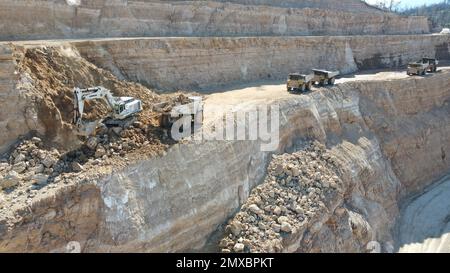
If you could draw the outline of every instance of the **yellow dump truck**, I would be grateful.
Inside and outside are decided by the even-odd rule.
[[[292,73],[288,75],[287,84],[287,90],[290,91],[298,91],[303,92],[307,90],[310,90],[312,85],[312,81],[314,77],[311,73],[311,75],[306,75],[298,73]]]
[[[414,62],[408,64],[407,73],[407,75],[425,75],[428,67],[428,64],[427,64],[420,62]]]
[[[203,104],[202,97],[198,96],[192,96],[187,98],[189,102],[178,105],[171,106],[169,102],[164,102],[153,105],[153,111],[161,114],[159,122],[161,127],[165,129],[170,129],[175,122],[181,118],[186,115],[191,115],[193,124],[203,124]]]
[[[330,71],[318,69],[313,69],[314,76],[313,81],[314,82],[321,86],[325,85],[326,84],[330,85],[334,85],[336,77],[339,76],[340,72],[338,71]]]
[[[423,59],[417,62],[409,63],[408,66],[407,71],[407,75],[425,75],[427,71],[428,72],[432,73],[437,71],[437,66],[439,62],[437,59],[431,58],[423,58]]]

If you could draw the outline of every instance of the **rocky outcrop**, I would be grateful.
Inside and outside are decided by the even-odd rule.
[[[376,134],[382,145],[384,155],[389,158],[394,172],[403,185],[402,197],[417,193],[429,185],[424,182],[431,183],[447,172],[449,165],[448,153],[450,148],[448,138],[450,134],[449,109],[450,104],[448,91],[450,81],[446,74],[423,80],[404,79],[397,81],[390,81],[381,85],[376,82],[366,82],[358,87],[362,95],[360,101],[362,114],[368,125]],[[426,121],[431,118],[435,121],[431,123]]]
[[[393,239],[389,232],[392,219],[397,215],[396,198],[400,184],[389,166],[385,163],[376,139],[353,135],[358,138],[358,143],[343,142],[328,150],[323,145],[316,143],[298,152],[273,157],[265,182],[254,189],[247,201],[225,229],[227,235],[218,243],[223,252],[236,251],[236,243],[245,245],[240,252],[352,252],[367,252],[371,250],[368,243],[380,241],[379,246],[385,251],[393,251]],[[239,230],[232,229],[238,225]]]
[[[449,35],[424,35],[422,36],[357,36],[335,37],[263,37],[241,38],[160,38],[108,40],[72,43],[84,57],[98,66],[113,72],[119,78],[139,82],[145,85],[165,90],[190,89],[197,89],[262,80],[284,79],[288,73],[295,71],[309,73],[314,68],[338,69],[343,73],[349,73],[361,69],[402,67],[422,56],[435,56],[440,59],[450,58]]]
[[[16,141],[18,136],[26,134],[31,131],[40,129],[37,116],[37,109],[33,100],[31,93],[27,88],[30,84],[30,79],[25,76],[21,77],[16,73],[17,65],[15,52],[15,47],[10,44],[0,44],[0,103],[3,107],[0,107],[0,125],[3,129],[0,133],[0,152],[4,152],[10,145]]]
[[[107,37],[168,36],[278,36],[301,35],[357,35],[398,34],[417,34],[430,33],[426,17],[404,17],[367,8],[359,7],[352,1],[324,1],[314,5],[312,0],[305,4],[291,5],[295,7],[318,7],[301,9],[295,8],[286,8],[262,5],[244,5],[211,1],[128,1],[118,0],[74,1],[52,0],[26,1],[22,0],[5,0],[0,3],[0,40],[49,39]],[[331,10],[326,8],[335,6],[340,8]],[[291,2],[286,1],[289,7]]]
[[[324,88],[303,96],[293,94],[270,99],[272,103],[280,104],[281,129],[278,153],[300,150],[306,139],[315,139],[327,145],[327,150],[341,167],[338,173],[340,194],[328,199],[323,212],[316,214],[298,230],[290,220],[280,221],[284,231],[297,229],[295,233],[283,238],[282,251],[331,251],[350,252],[371,249],[370,241],[384,251],[392,251],[394,242],[392,231],[400,199],[427,185],[430,181],[446,172],[450,167],[449,157],[441,155],[450,153],[450,114],[449,71],[445,70],[435,75],[422,78],[407,78],[400,80],[359,81],[344,83],[332,88]],[[85,177],[84,183],[96,189],[95,202],[98,214],[94,214],[97,228],[89,236],[83,231],[73,233],[84,235],[76,237],[49,228],[66,218],[39,223],[32,213],[23,215],[35,220],[10,222],[1,235],[1,251],[22,251],[26,245],[15,243],[28,237],[25,231],[32,227],[42,233],[29,239],[33,241],[27,251],[58,250],[64,247],[63,241],[69,242],[74,239],[81,243],[83,251],[178,251],[202,248],[211,234],[247,200],[251,190],[264,179],[266,167],[271,158],[269,153],[261,152],[258,142],[220,141],[176,144],[163,156],[130,164],[126,167],[108,171],[107,175],[94,178]],[[43,245],[38,237],[49,236],[54,239],[51,244]],[[51,208],[53,203],[35,204],[41,212]],[[70,215],[77,215],[76,209],[64,212]],[[71,193],[77,196],[83,196],[82,190]],[[247,107],[252,106],[246,101],[240,106]],[[206,102],[215,98],[213,94]]]

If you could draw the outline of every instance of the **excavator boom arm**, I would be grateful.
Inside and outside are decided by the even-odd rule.
[[[133,98],[127,98],[130,100],[128,101],[123,98],[117,98],[113,96],[109,90],[103,87],[99,86],[85,89],[74,88],[74,108],[73,123],[78,129],[78,133],[84,135],[88,135],[92,133],[92,132],[101,120],[93,122],[87,123],[83,123],[82,119],[84,111],[84,105],[85,101],[100,99],[104,100],[110,108],[110,113],[112,118],[116,118],[121,119],[129,117],[142,110],[141,101]],[[134,105],[137,103],[138,107],[124,107]]]

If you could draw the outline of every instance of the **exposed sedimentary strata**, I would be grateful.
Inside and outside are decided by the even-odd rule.
[[[450,71],[442,71],[436,75],[423,78],[407,78],[399,80],[359,81],[344,83],[332,88],[321,89],[302,96],[283,92],[265,99],[265,103],[279,103],[281,108],[281,142],[277,152],[296,150],[305,139],[317,139],[325,143],[343,167],[340,174],[343,181],[343,196],[329,199],[332,204],[327,212],[319,215],[300,233],[287,237],[283,243],[284,251],[357,251],[366,250],[368,242],[373,240],[380,243],[383,251],[391,251],[393,243],[392,230],[400,198],[415,192],[450,168],[450,161],[441,155],[450,153],[449,89]],[[15,222],[5,221],[2,229],[0,249],[4,251],[61,251],[69,240],[80,241],[84,251],[177,251],[201,248],[213,232],[245,202],[251,189],[263,180],[270,157],[268,153],[261,152],[258,143],[220,141],[174,145],[164,156],[131,164],[127,168],[112,170],[110,175],[94,178],[83,178],[85,183],[94,189],[92,206],[82,207],[81,202],[71,206],[59,206],[53,201],[33,204],[34,209],[43,212],[57,206],[56,217],[36,218],[35,214],[24,211],[23,218],[29,220]],[[82,222],[84,215],[95,212],[95,219],[89,218],[89,229],[82,223],[72,227],[75,235],[69,236],[54,227],[72,215]],[[426,155],[421,148],[410,148],[432,142],[438,143],[427,147]],[[217,94],[207,98],[206,103],[214,103],[216,97],[225,94]],[[29,237],[26,231],[32,226],[38,232]],[[240,103],[261,95],[249,93],[247,99],[241,99]],[[80,189],[70,194],[82,197],[84,191]],[[244,102],[240,107],[252,106]],[[46,236],[52,240],[40,240]]]
[[[253,5],[263,5],[283,7],[298,8],[315,8],[328,9],[332,7],[333,9],[338,10],[348,11],[355,12],[383,12],[383,11],[375,7],[369,5],[362,1],[354,0],[286,0],[282,1],[260,0],[214,0],[221,2],[231,2],[240,4]]]
[[[324,133],[329,142],[330,148],[329,155],[334,156],[339,166],[338,171],[343,182],[334,193],[329,193],[321,200],[322,208],[316,211],[307,205],[300,213],[295,208],[303,195],[310,199],[319,197],[304,192],[297,195],[293,201],[289,194],[281,194],[278,184],[283,184],[283,176],[279,177],[275,185],[271,185],[275,181],[273,170],[269,169],[269,175],[264,185],[254,190],[241,211],[231,222],[225,237],[220,244],[224,251],[262,251],[339,252],[394,251],[394,240],[393,233],[395,220],[398,215],[399,200],[424,189],[428,184],[448,170],[450,164],[444,155],[450,150],[448,141],[450,104],[448,90],[449,82],[447,77],[435,77],[433,91],[421,85],[428,81],[411,81],[411,79],[382,82],[378,81],[344,84],[339,89],[346,94],[352,94],[352,90],[358,94],[352,101],[358,101],[358,107],[353,108],[347,99],[340,97],[337,101],[347,102],[347,113],[342,109],[336,110],[337,120],[325,124],[336,124],[325,129]],[[274,160],[275,167],[280,163],[286,173],[291,173],[288,162],[284,164],[282,156]],[[291,228],[282,232],[277,225],[277,220],[286,222]],[[300,185],[308,181],[306,174],[297,175]],[[327,189],[322,186],[312,186],[323,194]],[[269,192],[280,193],[273,196],[276,201],[270,201]],[[275,205],[279,205],[284,213],[277,214]],[[400,237],[404,239],[414,235],[407,232]],[[260,214],[251,207],[256,205],[261,208]],[[445,217],[447,209],[443,208],[439,212]],[[233,226],[240,226],[239,232],[233,232]],[[327,178],[320,178],[319,183],[327,183]],[[435,117],[432,122],[424,121],[431,117]],[[314,137],[321,139],[320,133]],[[433,162],[430,166],[425,162]],[[311,163],[306,160],[306,166]]]
[[[323,1],[318,5],[305,4],[316,8],[295,9],[261,5],[244,5],[211,1],[124,1],[120,0],[108,1],[101,0],[91,1],[80,1],[78,6],[75,1],[69,5],[67,1],[55,0],[26,1],[21,0],[3,0],[0,4],[0,40],[47,39],[102,37],[170,36],[263,36],[296,35],[356,35],[391,34],[417,34],[430,33],[426,17],[404,17],[371,9],[349,8],[338,10],[326,9],[331,5],[335,5],[337,1]],[[345,2],[343,6],[352,6]]]
[[[6,44],[0,44],[0,102],[2,106],[0,109],[0,125],[2,129],[0,132],[0,152],[4,152],[7,147],[17,139],[17,136],[25,134],[32,130],[37,130],[41,128],[38,123],[37,112],[37,108],[26,87],[31,84],[30,79],[24,75],[21,77],[16,72],[17,65],[15,55],[14,46]]]
[[[361,69],[401,67],[421,56],[435,56],[440,59],[450,58],[449,36],[441,35],[430,35],[410,36],[356,36],[334,37],[262,37],[240,38],[158,38],[90,41],[73,43],[83,56],[100,67],[110,70],[120,78],[139,82],[152,87],[168,90],[191,88],[201,88],[263,80],[284,79],[289,72],[296,71],[309,73],[312,68],[338,69],[343,73],[349,73]]]

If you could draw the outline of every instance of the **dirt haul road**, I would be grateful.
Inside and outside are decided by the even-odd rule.
[[[243,110],[248,109],[257,105],[265,104],[269,105],[276,100],[294,98],[302,94],[301,93],[291,92],[287,92],[285,82],[282,83],[278,82],[261,82],[260,84],[254,83],[241,86],[230,86],[220,89],[208,90],[212,94],[208,96],[205,105],[205,112],[208,112],[208,107],[212,108],[217,107],[232,107],[234,111]],[[397,80],[412,77],[419,79],[423,77],[430,77],[435,74],[428,74],[425,76],[408,76],[405,70],[385,71],[387,70],[374,70],[372,71],[363,71],[356,74],[343,75],[335,81],[337,85],[348,82],[361,81],[375,81]],[[205,123],[215,120],[218,117],[205,115]],[[450,66],[441,66],[437,72],[450,70]],[[311,90],[304,94],[312,93],[321,87],[314,86]],[[326,85],[324,88],[330,87]]]

